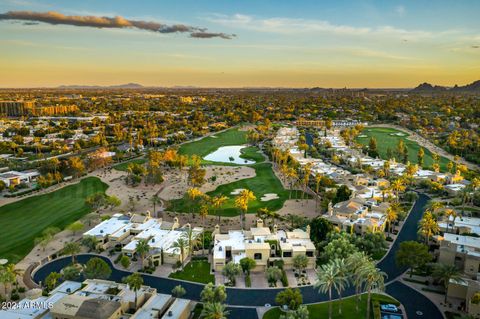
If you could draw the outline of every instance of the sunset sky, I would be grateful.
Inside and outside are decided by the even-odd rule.
[[[442,85],[464,84],[480,79],[480,1],[337,1],[333,4],[321,1],[245,0],[193,1],[69,0],[0,0],[0,87],[42,87],[66,84],[107,85],[134,82],[149,86],[162,86],[189,85],[209,87],[279,86],[284,87],[412,87],[424,81]]]

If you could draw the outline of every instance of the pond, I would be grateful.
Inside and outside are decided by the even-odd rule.
[[[216,162],[221,162],[237,164],[244,165],[250,164],[254,164],[256,162],[239,157],[241,156],[241,149],[245,148],[245,145],[235,145],[233,146],[223,146],[219,148],[215,151],[211,153],[204,157],[205,160]]]

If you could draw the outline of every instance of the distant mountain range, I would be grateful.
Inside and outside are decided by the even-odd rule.
[[[129,83],[125,84],[107,86],[99,86],[95,85],[91,86],[85,85],[62,85],[57,88],[64,89],[101,89],[105,88],[112,89],[135,89],[144,88],[144,86],[136,83]]]
[[[423,93],[431,93],[452,92],[475,93],[480,93],[480,80],[473,82],[464,86],[460,86],[456,85],[453,87],[448,87],[435,85],[435,86],[429,83],[422,83],[412,90],[412,92]]]

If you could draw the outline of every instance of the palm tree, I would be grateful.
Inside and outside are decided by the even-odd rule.
[[[194,211],[193,207],[193,203],[197,198],[202,196],[203,194],[198,188],[194,187],[187,189],[187,194],[189,198],[192,202],[190,203],[192,216],[193,218]]]
[[[456,265],[450,265],[439,263],[441,264],[436,264],[433,273],[432,272],[433,277],[439,280],[443,283],[445,291],[444,303],[445,302],[446,304],[448,295],[447,294],[449,284],[451,280],[459,282],[464,282],[463,277],[462,279],[461,272],[454,266]]]
[[[362,268],[365,265],[371,263],[370,257],[363,252],[355,252],[348,257],[346,261],[347,267],[352,277],[352,282],[355,287],[356,303],[356,311],[359,312],[359,303],[361,299],[361,295],[360,293],[362,290],[365,278]]]
[[[7,272],[7,277],[9,277],[15,284],[17,291],[18,289],[18,282],[17,278],[18,276],[22,276],[23,272],[19,269],[15,268],[16,267],[15,264],[9,264],[5,267],[5,271]]]
[[[315,178],[315,183],[316,201],[316,205],[315,209],[317,210],[318,204],[319,194],[318,196],[320,183],[321,182],[323,177],[320,173],[316,173]]]
[[[182,235],[182,237],[186,240],[188,247],[188,254],[190,258],[192,254],[195,246],[198,242],[198,238],[195,233],[191,228],[188,228]]]
[[[206,205],[202,205],[200,208],[199,214],[201,218],[202,222],[202,229],[203,227],[202,236],[202,255],[205,255],[205,246],[204,248],[205,242],[205,220],[209,213],[209,207]]]
[[[453,225],[455,224],[455,220],[457,216],[457,213],[452,209],[446,209],[445,211],[445,215],[447,218],[447,226],[446,231],[447,233],[449,229],[450,217],[453,217]]]
[[[348,270],[347,265],[345,259],[341,258],[342,259],[334,259],[333,262],[334,268],[336,268],[337,273],[338,273],[336,289],[337,293],[339,296],[339,314],[341,317],[342,313],[342,292],[347,288],[349,284],[348,277]]]
[[[140,239],[137,243],[136,250],[137,254],[139,254],[141,259],[141,265],[143,268],[144,264],[144,259],[146,254],[150,251],[150,247],[148,243],[148,240],[144,239]]]
[[[157,217],[156,210],[156,204],[157,204],[161,203],[161,199],[159,198],[157,194],[154,194],[150,199],[150,201],[153,205],[153,211],[154,217]]]
[[[398,218],[398,214],[394,206],[392,204],[386,211],[386,220],[388,223],[388,237],[390,237],[390,234],[393,230],[394,224]]]
[[[293,168],[289,167],[291,168],[288,168],[285,174],[285,175],[289,181],[289,186],[290,184],[289,191],[289,199],[291,199],[292,189],[293,191],[293,186],[295,181],[298,177],[297,171]]]
[[[177,241],[172,244],[172,248],[178,249],[180,252],[180,258],[181,268],[183,271],[183,266],[185,249],[188,247],[188,243],[186,239],[184,237],[180,237]]]
[[[404,186],[404,181],[400,178],[398,178],[391,183],[391,188],[394,192],[396,197],[396,201],[399,202],[399,193],[405,190],[406,188],[405,184]]]
[[[224,304],[217,302],[214,302],[210,303],[205,303],[202,310],[201,314],[201,318],[210,319],[226,319],[229,313],[226,309],[226,307]]]
[[[334,261],[330,261],[330,262],[321,266],[317,271],[317,280],[313,287],[317,288],[321,293],[328,293],[329,299],[329,319],[333,318],[332,317],[332,290],[342,290],[346,285],[346,278],[341,276],[339,270],[335,265]]]
[[[138,273],[133,273],[125,278],[125,283],[128,285],[129,289],[134,291],[135,293],[135,309],[137,306],[137,297],[138,289],[139,291],[143,284],[143,277]]]
[[[63,249],[64,254],[71,255],[72,259],[72,264],[75,264],[75,258],[77,254],[81,251],[80,245],[78,243],[74,242],[66,242]]]
[[[427,210],[424,215],[422,219],[420,220],[418,229],[419,233],[425,237],[426,244],[429,245],[429,243],[430,237],[438,233],[439,231],[439,227],[431,212]]]
[[[360,271],[363,273],[365,290],[366,290],[368,294],[367,303],[367,311],[366,318],[369,319],[370,315],[371,295],[372,290],[377,290],[384,291],[384,280],[387,274],[374,267],[376,266],[372,263],[368,263],[363,266]]]
[[[229,199],[225,196],[216,196],[211,199],[212,205],[212,206],[214,209],[214,215],[216,215],[219,208]],[[220,215],[217,215],[218,217],[218,224],[220,224]]]
[[[249,201],[253,200],[257,200],[253,192],[247,189],[245,189],[240,192],[240,194],[236,197],[235,202],[235,206],[240,209],[241,213],[241,219],[242,229],[244,229],[244,220],[246,212],[247,214]]]

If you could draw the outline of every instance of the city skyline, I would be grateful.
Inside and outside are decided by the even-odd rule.
[[[423,82],[449,86],[466,84],[478,80],[480,48],[479,22],[475,15],[480,4],[472,1],[464,1],[453,4],[441,1],[432,6],[428,2],[400,1],[385,3],[377,1],[342,1],[332,4],[301,1],[294,4],[283,1],[228,3],[213,0],[206,3],[187,1],[174,5],[168,2],[144,1],[138,6],[125,1],[112,1],[96,2],[7,0],[0,4],[0,42],[2,46],[0,64],[3,76],[0,82],[0,87],[53,87],[61,85],[112,85],[133,82],[148,86],[249,87],[376,87],[380,88],[413,87]]]

